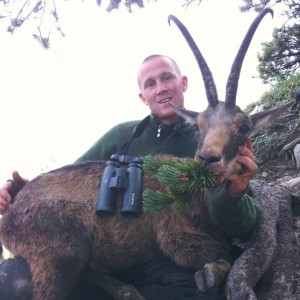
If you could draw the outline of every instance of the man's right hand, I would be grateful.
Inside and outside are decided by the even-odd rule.
[[[13,180],[11,181],[8,180],[0,189],[0,214],[4,214],[8,208],[9,206],[13,201],[13,194],[16,183],[19,187],[19,189],[23,187],[29,180],[20,176],[20,175],[17,171],[13,171],[12,176]]]

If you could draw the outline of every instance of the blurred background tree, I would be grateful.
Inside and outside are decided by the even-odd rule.
[[[244,4],[241,7],[241,11],[244,12],[251,10],[259,11],[266,7],[274,8],[283,18],[283,23],[281,27],[273,29],[273,39],[269,42],[264,42],[262,52],[258,54],[258,61],[259,63],[258,68],[260,75],[264,83],[277,84],[275,83],[282,82],[292,76],[299,74],[300,58],[300,1],[290,0],[243,0]]]
[[[266,7],[271,7],[283,17],[284,15],[282,27],[274,29],[272,42],[264,42],[262,52],[258,56],[260,77],[262,78],[264,83],[273,83],[286,77],[294,74],[299,70],[300,56],[300,1],[290,0],[241,0],[241,4],[240,8],[243,13],[252,10],[259,11]],[[0,0],[0,19],[9,19],[10,21],[7,30],[12,33],[18,28],[22,26],[27,20],[32,19],[38,20],[36,31],[33,34],[34,38],[40,41],[45,48],[49,48],[50,31],[46,32],[42,29],[43,22],[53,22],[57,31],[64,35],[60,23],[59,13],[56,0],[26,0],[22,1],[6,0]],[[100,7],[104,6],[104,2],[106,3],[104,8],[109,13],[120,8],[121,6],[125,7],[131,14],[133,7],[140,8],[144,8],[149,1],[155,2],[159,0],[110,0],[108,1],[96,0],[96,4]],[[203,0],[182,0],[182,6],[188,6],[191,4],[200,4]]]
[[[56,0],[25,0],[21,1],[9,0],[0,0],[0,19],[9,19],[9,24],[7,28],[7,32],[14,33],[16,29],[21,27],[27,20],[35,20],[36,24],[36,29],[32,36],[39,41],[45,49],[49,48],[50,44],[50,40],[51,30],[45,30],[42,25],[46,22],[51,23],[51,26],[45,26],[50,29],[54,26],[59,33],[64,36],[60,23],[59,2]],[[109,0],[105,1],[99,0],[94,0],[99,7],[106,9],[107,13],[111,13],[112,11],[117,10],[121,7],[125,7],[129,13],[133,13],[133,8],[144,8],[145,4],[149,2],[155,2],[158,0]],[[200,4],[202,0],[182,0],[182,5],[187,6],[193,3],[197,3]],[[66,2],[70,0],[63,0]]]
[[[275,13],[282,17],[282,24],[279,28],[275,28],[273,32],[273,37],[271,41],[262,43],[262,50],[258,55],[258,68],[260,76],[264,83],[275,85],[279,83],[279,85],[290,77],[299,74],[300,58],[300,1],[296,0],[241,0],[241,4],[240,8],[241,12],[246,12],[253,10],[258,12],[266,7],[270,7],[274,9]],[[6,0],[0,0],[0,19],[9,19],[9,25],[7,30],[12,33],[18,28],[22,26],[26,21],[34,19],[38,26],[32,36],[43,45],[44,48],[48,48],[50,44],[50,35],[53,26],[48,26],[49,30],[42,29],[42,24],[52,22],[56,30],[64,37],[64,34],[60,24],[59,12],[56,0],[26,0],[22,1]],[[135,8],[140,9],[146,7],[148,2],[156,2],[160,0],[109,0],[105,1],[99,0],[95,0],[98,6],[105,9],[109,13],[124,6],[130,14]],[[181,0],[182,6],[188,6],[191,4],[201,5],[202,0]]]

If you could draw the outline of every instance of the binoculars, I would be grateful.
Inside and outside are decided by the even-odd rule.
[[[113,216],[117,208],[118,199],[121,194],[122,198],[120,209],[120,214],[128,216],[134,216],[139,214],[141,210],[142,202],[143,176],[143,172],[142,168],[143,160],[141,157],[136,157],[124,155],[113,154],[107,163],[102,178],[98,198],[96,205],[96,214],[100,216]]]

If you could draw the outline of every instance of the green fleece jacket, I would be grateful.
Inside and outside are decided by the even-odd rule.
[[[197,143],[194,127],[182,119],[174,125],[160,125],[154,116],[150,115],[149,122],[141,135],[133,140],[128,151],[127,155],[136,156],[145,156],[151,154],[167,154],[179,157],[193,157],[197,148]],[[223,229],[227,234],[233,237],[244,237],[248,235],[257,223],[260,215],[260,207],[257,201],[245,193],[238,197],[232,198],[225,194],[226,182],[211,191],[208,200],[208,208],[213,218]],[[115,126],[100,138],[89,150],[76,160],[76,162],[83,162],[93,160],[108,160],[112,154],[119,153],[122,147],[129,139],[134,129],[141,121],[130,121]]]

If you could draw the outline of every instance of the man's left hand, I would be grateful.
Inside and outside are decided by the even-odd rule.
[[[246,190],[248,186],[250,180],[253,178],[257,171],[258,167],[256,164],[256,160],[253,154],[253,145],[249,139],[244,146],[239,146],[239,152],[240,156],[237,158],[237,162],[241,164],[244,170],[239,174],[233,174],[227,177],[228,183],[227,192],[229,196],[233,197],[238,196]]]

